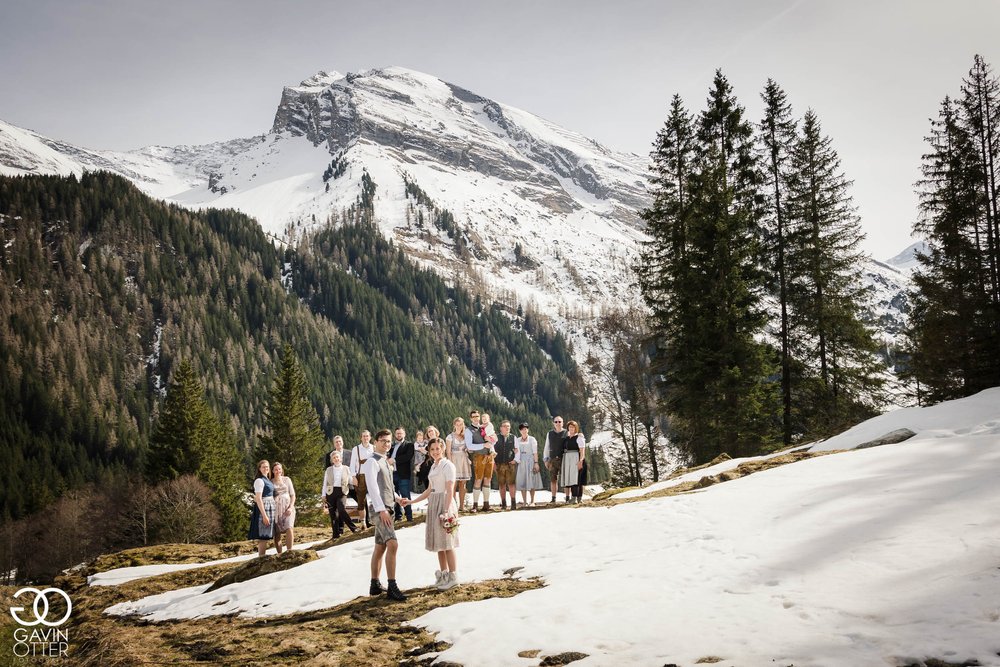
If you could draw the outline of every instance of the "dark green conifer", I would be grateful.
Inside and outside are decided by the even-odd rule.
[[[792,354],[804,367],[803,376],[815,375],[818,379],[811,392],[804,386],[800,396],[809,412],[807,431],[814,434],[826,434],[870,416],[873,407],[880,403],[881,366],[872,333],[860,318],[865,294],[860,272],[865,258],[860,249],[863,233],[849,192],[852,182],[842,173],[840,161],[829,137],[823,135],[818,118],[811,109],[804,116],[799,137],[793,150],[790,168],[788,208],[790,227],[786,257],[789,275],[790,327],[797,332],[792,341]]]
[[[922,179],[917,183],[920,199],[918,219],[913,230],[927,240],[928,252],[918,254],[919,268],[913,273],[914,289],[911,293],[912,306],[909,335],[911,343],[910,373],[918,383],[921,402],[933,403],[968,395],[989,386],[989,371],[983,367],[984,344],[990,337],[983,327],[989,304],[982,267],[982,246],[979,234],[982,185],[978,173],[979,158],[974,140],[961,118],[958,106],[946,96],[926,140],[930,150],[923,156]]]
[[[654,333],[658,346],[656,368],[663,378],[664,406],[668,416],[671,441],[701,463],[725,451],[735,456],[759,451],[773,441],[773,419],[777,406],[770,359],[766,346],[758,340],[766,320],[761,304],[762,276],[758,268],[761,207],[761,177],[753,148],[753,130],[722,72],[717,72],[706,108],[697,121],[688,173],[677,185],[662,185],[664,168],[654,166],[653,179],[661,182],[654,194],[654,206],[644,214],[652,222],[654,247],[645,252],[651,263],[641,284],[646,302],[654,309]],[[680,103],[675,97],[671,119],[679,117]],[[665,154],[679,154],[675,137]],[[658,139],[656,156],[669,133],[665,130]],[[670,159],[659,161],[670,167]]]
[[[183,475],[197,473],[208,437],[209,415],[203,399],[204,390],[190,363],[186,359],[179,364],[172,379],[157,423],[150,440],[150,446],[146,464],[146,477],[152,483],[178,478]]]
[[[292,347],[284,345],[280,369],[273,383],[266,410],[267,433],[261,437],[258,458],[281,462],[288,476],[295,480],[301,493],[308,493],[319,487],[323,472],[324,440],[317,413],[309,398],[311,394],[304,373]]]
[[[788,281],[786,257],[788,238],[788,205],[787,186],[789,165],[796,138],[796,125],[785,92],[769,78],[761,96],[766,110],[759,129],[765,185],[764,194],[766,202],[764,248],[764,268],[771,271],[768,280],[771,290],[777,296],[780,312],[778,334],[780,345],[782,413],[782,441],[787,446],[792,442],[792,372],[788,304]]]

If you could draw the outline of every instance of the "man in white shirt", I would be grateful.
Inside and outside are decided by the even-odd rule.
[[[347,512],[344,502],[352,477],[348,467],[342,464],[342,441],[339,449],[334,449],[330,455],[330,466],[325,470],[321,496],[329,513],[334,540],[341,536],[345,523],[352,532],[357,532],[358,529]]]
[[[369,528],[372,524],[372,519],[367,510],[367,503],[365,499],[366,493],[366,482],[364,477],[361,473],[363,464],[373,455],[374,451],[371,445],[371,433],[367,430],[363,430],[360,435],[361,442],[353,448],[349,466],[352,476],[357,477],[356,495],[356,499],[360,508],[364,507],[365,517],[365,526]]]
[[[386,591],[389,598],[398,601],[405,601],[406,597],[399,589],[395,579],[398,542],[395,534],[391,509],[395,503],[402,499],[394,493],[392,474],[386,459],[391,443],[392,436],[389,430],[383,429],[376,434],[373,454],[363,466],[363,474],[366,481],[368,505],[372,516],[377,517],[375,529],[375,546],[371,560],[371,570],[370,595],[379,595],[383,590],[379,580],[383,556],[385,561],[388,584]]]

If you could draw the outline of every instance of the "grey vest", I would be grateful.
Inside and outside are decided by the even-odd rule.
[[[374,454],[372,457],[376,459],[379,471],[378,478],[378,491],[386,508],[391,511],[395,502],[394,489],[392,478],[392,473],[389,468],[385,457],[379,454]],[[374,495],[373,489],[368,489],[369,496]],[[371,505],[370,497],[369,499],[369,505]]]

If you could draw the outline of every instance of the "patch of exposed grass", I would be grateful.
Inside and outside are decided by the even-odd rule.
[[[503,579],[464,584],[444,593],[431,587],[406,590],[409,599],[401,603],[390,602],[386,597],[360,598],[330,609],[270,618],[246,619],[230,616],[152,624],[136,619],[107,617],[100,614],[112,598],[140,596],[149,592],[149,585],[162,576],[131,583],[131,590],[115,591],[115,587],[85,587],[75,592],[71,653],[74,663],[85,667],[100,665],[174,664],[180,662],[251,665],[279,664],[344,665],[379,665],[422,664],[420,656],[448,648],[424,630],[405,624],[436,607],[497,597],[508,597],[542,586],[540,579]]]
[[[653,498],[677,495],[739,478],[771,468],[785,465],[807,459],[836,453],[840,450],[815,452],[807,451],[790,451],[786,454],[769,458],[742,463],[732,469],[713,475],[705,476],[698,480],[689,482],[658,490],[641,496],[630,498],[617,498],[616,495],[629,489],[616,489],[612,495],[599,498],[602,494],[595,496],[593,504],[607,506],[641,501]],[[719,463],[720,459],[716,460],[699,468],[685,469],[673,475],[668,479]],[[721,460],[730,460],[728,456]]]
[[[90,575],[119,568],[159,564],[173,564],[202,563],[242,555],[251,554],[257,551],[256,542],[245,540],[236,542],[216,544],[159,544],[134,548],[100,556],[87,565],[86,574]],[[330,535],[330,527],[295,526],[295,540],[297,544],[327,540]]]

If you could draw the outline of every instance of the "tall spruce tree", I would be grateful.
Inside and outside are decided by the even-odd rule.
[[[265,415],[268,432],[261,437],[258,458],[281,462],[289,476],[296,480],[299,493],[307,493],[319,487],[323,473],[324,439],[317,413],[309,398],[309,390],[304,373],[292,347],[286,344],[283,351],[280,370],[274,380]]]
[[[208,435],[201,458],[198,475],[211,489],[213,503],[219,511],[223,538],[228,541],[236,541],[245,538],[249,521],[249,511],[243,500],[247,482],[244,461],[233,430],[222,420],[211,418],[208,424]]]
[[[687,195],[683,200],[683,245],[675,243],[676,234],[654,233],[654,242],[668,243],[671,251],[663,252],[665,281],[641,285],[649,305],[669,304],[669,316],[654,323],[654,335],[658,338],[657,367],[663,378],[663,405],[668,415],[671,442],[702,463],[725,451],[735,456],[757,452],[771,442],[776,395],[768,349],[758,340],[766,320],[761,304],[762,275],[758,267],[761,211],[760,175],[753,147],[753,130],[721,70],[715,77],[706,108],[697,120],[690,171],[684,179]],[[674,203],[678,200],[670,188],[654,192],[655,201]],[[655,202],[646,219],[660,215]],[[676,216],[667,230],[677,230]]]
[[[983,272],[981,234],[982,186],[979,151],[974,137],[961,116],[959,105],[946,96],[926,138],[929,150],[922,158],[922,178],[918,183],[919,213],[914,232],[926,239],[929,251],[918,255],[919,266],[913,275],[912,306],[909,335],[911,343],[910,371],[921,389],[920,402],[932,403],[965,396],[990,386],[989,358],[988,299]]]
[[[203,401],[204,389],[190,363],[185,360],[179,364],[170,384],[155,428],[151,437],[146,463],[146,477],[152,483],[174,479],[186,474],[197,473],[208,435],[207,409]]]
[[[809,409],[806,427],[811,434],[823,435],[870,416],[875,405],[880,404],[881,366],[876,357],[877,347],[871,332],[860,320],[865,291],[860,272],[864,257],[859,247],[863,236],[849,190],[852,184],[842,172],[840,160],[829,137],[823,135],[818,117],[809,109],[803,119],[800,134],[793,151],[790,166],[788,209],[790,225],[786,258],[789,274],[790,327],[799,332],[792,342],[792,353],[803,365],[803,402]],[[816,378],[810,393],[805,384],[810,375]]]
[[[684,310],[679,287],[685,283],[687,242],[686,224],[690,206],[689,186],[694,155],[695,133],[694,118],[685,108],[679,95],[674,94],[667,120],[657,135],[651,154],[650,187],[653,197],[652,205],[641,213],[650,239],[641,246],[640,258],[635,270],[644,299],[651,312],[650,335],[656,350],[650,365],[655,375],[663,375],[669,364],[668,344],[677,334],[677,315]]]
[[[147,479],[155,482],[175,479],[187,474],[194,474],[210,487],[212,502],[220,513],[224,539],[240,540],[246,531],[248,512],[242,498],[246,483],[244,462],[232,430],[223,421],[216,418],[204,397],[204,388],[190,363],[185,360],[180,363],[169,388],[161,414],[151,439],[150,452],[147,462]]]
[[[963,124],[971,137],[976,151],[976,159],[970,164],[978,185],[977,219],[974,236],[978,255],[979,285],[985,301],[981,310],[976,312],[977,326],[975,362],[975,374],[970,387],[975,390],[1000,384],[1000,182],[1000,82],[992,69],[980,55],[976,55],[971,70],[963,82],[962,93]]]
[[[773,267],[773,272],[769,277],[772,292],[777,295],[780,312],[778,333],[780,344],[782,418],[782,440],[785,445],[792,443],[792,372],[788,304],[789,298],[786,256],[788,241],[788,203],[787,186],[789,165],[796,140],[796,124],[785,93],[772,79],[768,79],[761,95],[765,109],[759,132],[765,183],[764,194],[766,202],[764,246],[765,267]]]
[[[982,262],[980,283],[995,308],[1000,302],[1000,275],[998,271],[998,249],[1000,245],[1000,216],[998,196],[997,170],[1000,166],[1000,130],[997,126],[1000,121],[1000,84],[989,66],[980,55],[975,55],[973,67],[963,82],[961,102],[965,129],[969,134],[975,150],[975,157],[970,156],[970,168],[975,172],[978,183],[980,220],[975,229],[975,240]]]

